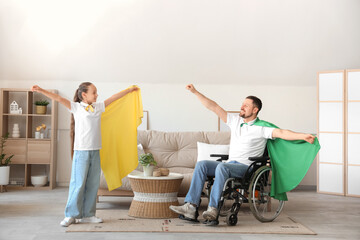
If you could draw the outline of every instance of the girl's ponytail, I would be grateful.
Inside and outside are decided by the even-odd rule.
[[[88,86],[89,86],[93,83],[88,82],[84,82],[82,83],[81,83],[75,93],[73,101],[76,102],[81,102],[82,100],[82,93],[85,92],[85,94],[88,90]],[[73,157],[74,149],[75,131],[75,123],[74,116],[75,115],[71,114],[70,132],[71,144],[71,160]]]

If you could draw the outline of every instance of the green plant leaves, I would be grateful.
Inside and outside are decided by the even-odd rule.
[[[152,165],[156,166],[157,164],[157,163],[154,159],[153,155],[151,153],[147,153],[145,154],[141,154],[139,157],[139,163],[143,166],[147,166]]]
[[[46,106],[50,103],[46,100],[42,100],[44,99],[36,101],[35,100],[35,105],[40,106]]]
[[[6,166],[11,162],[11,158],[15,155],[12,155],[6,158],[6,154],[4,152],[5,143],[8,138],[9,134],[8,132],[5,136],[1,136],[0,143],[0,150],[1,148],[0,155],[0,166]]]

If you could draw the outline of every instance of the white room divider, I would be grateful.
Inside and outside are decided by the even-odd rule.
[[[360,91],[360,70],[343,70],[339,71],[318,72],[318,135],[321,147],[318,158],[318,181],[317,188],[319,193],[325,193],[360,197]]]
[[[360,197],[360,69],[356,70],[347,70],[346,74],[347,78],[347,144],[347,182],[346,195],[351,196],[355,196]]]
[[[345,71],[318,72],[318,136],[321,147],[318,158],[318,182],[317,186],[318,192],[344,195],[344,150],[344,135],[345,131],[344,120],[345,111],[344,104],[344,97]]]

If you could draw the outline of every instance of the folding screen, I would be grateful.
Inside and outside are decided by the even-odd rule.
[[[360,197],[360,69],[356,70],[344,70],[318,73],[318,134],[321,147],[318,160],[318,192]]]
[[[345,132],[344,119],[344,115],[345,111],[344,106],[344,89],[345,71],[318,72],[318,135],[321,146],[318,159],[318,192],[344,195],[344,183],[345,185],[344,178],[344,136]]]
[[[346,172],[347,178],[346,195],[351,196],[356,196],[360,197],[360,69],[356,70],[348,70],[347,73],[347,139],[347,156],[346,154],[347,161],[347,165]]]

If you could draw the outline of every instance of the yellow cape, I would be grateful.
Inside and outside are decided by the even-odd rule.
[[[136,168],[138,164],[137,147],[137,128],[141,123],[141,119],[143,116],[143,112],[141,94],[140,90],[134,91],[115,101],[107,107],[101,118],[102,149],[100,150],[101,166],[110,192],[111,191],[123,185],[121,180]]]

